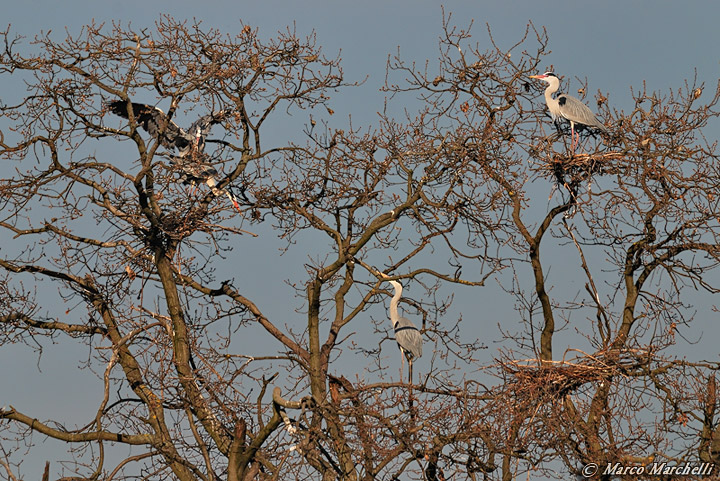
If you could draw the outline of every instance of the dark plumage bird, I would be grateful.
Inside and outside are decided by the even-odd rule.
[[[172,163],[181,170],[180,180],[185,184],[197,185],[201,182],[207,184],[216,196],[225,195],[229,198],[237,210],[241,210],[237,198],[229,189],[218,189],[217,184],[218,171],[205,161],[208,156],[204,154],[205,140],[213,125],[221,123],[231,111],[224,110],[200,117],[186,130],[180,127],[174,122],[159,108],[145,104],[132,102],[130,104],[135,122],[168,149],[177,149],[177,155],[173,156]],[[113,113],[126,119],[130,118],[127,101],[117,100],[107,104],[109,110]]]
[[[571,128],[572,146],[573,150],[576,145],[575,136],[575,125],[577,124],[607,132],[607,128],[598,120],[594,114],[583,102],[576,98],[562,93],[558,94],[555,99],[551,96],[558,91],[560,82],[557,76],[551,72],[547,72],[541,75],[534,75],[529,77],[541,80],[549,84],[544,93],[549,112],[554,122],[565,118],[570,124]],[[577,142],[579,142],[579,134],[577,134]]]

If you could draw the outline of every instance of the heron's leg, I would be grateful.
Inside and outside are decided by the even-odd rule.
[[[580,134],[581,133],[577,132],[577,137],[576,148],[579,147],[580,138]],[[581,152],[584,152],[582,151],[584,150],[580,149]]]
[[[408,360],[409,370],[409,384],[412,385],[413,369],[412,370],[413,364],[412,358]]]

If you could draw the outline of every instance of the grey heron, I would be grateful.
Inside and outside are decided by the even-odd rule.
[[[350,262],[354,263],[357,262],[372,274],[379,278],[388,282],[394,287],[394,294],[391,300],[389,310],[389,315],[394,331],[394,336],[399,348],[401,352],[401,365],[404,365],[404,360],[407,359],[409,366],[409,378],[411,384],[412,382],[412,364],[414,359],[422,356],[422,336],[418,328],[408,319],[404,317],[400,317],[398,311],[398,305],[402,294],[403,288],[401,284],[395,280],[391,280],[390,276],[367,264],[359,259],[352,257]]]
[[[224,190],[217,187],[217,182],[218,172],[213,166],[207,163],[198,161],[188,161],[186,157],[178,156],[174,156],[171,160],[172,164],[182,172],[179,179],[185,185],[191,185],[194,187],[201,183],[205,183],[211,190],[215,196],[226,195],[237,210],[241,212],[238,198],[232,190],[232,188],[229,184]]]
[[[130,105],[135,122],[168,149],[177,149],[178,154],[172,157],[172,164],[182,171],[180,179],[185,184],[190,184],[194,186],[201,182],[205,182],[216,196],[225,195],[229,198],[237,210],[241,210],[236,196],[232,193],[231,188],[221,190],[217,186],[218,171],[205,161],[208,156],[204,154],[205,140],[213,125],[220,123],[227,117],[229,111],[224,110],[200,117],[186,130],[180,127],[167,116],[161,109],[146,104],[131,102]],[[122,99],[107,103],[108,108],[111,112],[125,119],[130,119],[128,103]]]
[[[182,158],[192,152],[204,152],[205,139],[214,124],[218,124],[226,118],[229,112],[225,110],[202,116],[192,124],[187,131],[180,127],[167,116],[161,109],[146,104],[131,102],[130,105],[134,119],[140,126],[167,148],[176,148]],[[107,104],[110,111],[123,118],[129,119],[128,102],[120,99]]]
[[[393,286],[395,291],[390,303],[389,312],[391,322],[393,326],[396,341],[400,349],[401,353],[408,361],[409,381],[412,385],[412,370],[413,360],[422,356],[422,337],[420,332],[416,326],[408,319],[404,317],[400,317],[398,311],[398,304],[402,294],[403,287],[399,282],[392,280],[387,281]]]
[[[560,82],[557,76],[551,72],[547,72],[541,75],[536,75],[530,76],[530,78],[542,80],[549,85],[544,92],[545,99],[552,119],[556,122],[562,118],[570,122],[572,143],[573,152],[576,145],[575,136],[575,125],[577,124],[607,132],[607,128],[600,122],[593,113],[583,102],[576,98],[562,93],[558,94],[554,99],[552,95],[558,91]],[[577,134],[577,142],[579,142],[579,134]]]

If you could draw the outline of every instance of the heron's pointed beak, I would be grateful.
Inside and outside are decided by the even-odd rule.
[[[538,79],[546,78],[545,77],[545,75],[532,75],[530,76],[529,77],[529,78]]]

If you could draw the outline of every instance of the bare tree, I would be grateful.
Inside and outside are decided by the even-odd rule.
[[[568,131],[551,125],[530,75],[540,70],[549,39],[531,24],[516,46],[472,45],[470,32],[445,23],[438,65],[421,69],[397,56],[389,59],[386,90],[395,102],[419,105],[417,113],[399,121],[386,111],[374,129],[337,128],[329,98],[353,87],[343,76],[339,58],[327,57],[314,41],[286,31],[267,41],[248,26],[235,36],[163,16],[153,31],[91,25],[60,42],[43,35],[32,42],[33,54],[7,30],[0,74],[28,85],[25,97],[2,104],[1,154],[18,168],[2,178],[3,230],[16,239],[2,250],[1,342],[42,350],[79,343],[91,348],[84,368],[97,374],[104,395],[86,426],[68,426],[52,412],[30,413],[15,405],[0,410],[4,467],[11,477],[19,465],[19,446],[37,432],[71,447],[61,475],[72,479],[175,478],[183,480],[318,479],[512,479],[528,471],[576,473],[583,464],[718,461],[714,362],[686,359],[677,354],[679,326],[692,329],[693,310],[684,299],[689,288],[718,292],[712,269],[718,261],[716,186],[719,176],[714,144],[705,141],[702,130],[717,114],[718,91],[702,96],[704,85],[695,83],[669,95],[637,92],[634,112],[611,111],[603,94],[597,96],[598,112],[611,134],[600,139],[586,132],[578,150],[570,149]],[[221,267],[237,244],[249,255],[270,235],[283,240],[288,255],[299,252],[306,276],[288,280],[300,305],[279,315],[244,286],[265,279],[249,271],[225,281]],[[482,356],[483,344],[459,318],[448,318],[451,287],[464,286],[482,296],[487,279],[499,282],[520,323],[499,326],[504,337],[500,355]],[[422,373],[412,385],[390,373],[398,358],[387,318],[388,278],[410,286],[400,304],[414,315],[426,342]],[[195,117],[223,110],[205,148],[182,153],[166,140],[186,113]],[[573,285],[552,276],[540,247],[553,242],[575,266]],[[274,341],[272,352],[238,352],[235,345],[247,338]],[[217,180],[217,188],[185,187],[189,169]],[[289,113],[296,132],[283,138],[273,126]],[[126,120],[109,112],[109,102],[128,105]],[[54,302],[40,286],[40,279],[50,281],[60,296]],[[150,126],[147,114],[157,105],[167,112]],[[354,342],[371,325],[376,343]],[[221,193],[233,189],[241,214]],[[149,105],[134,113],[132,103]]]
[[[547,460],[561,460],[573,472],[586,463],[637,465],[717,460],[714,376],[719,364],[678,355],[676,335],[681,327],[691,328],[695,309],[685,299],[690,289],[717,294],[718,231],[715,186],[718,182],[716,144],[707,141],[703,129],[717,116],[718,88],[701,100],[705,86],[696,82],[668,95],[643,91],[632,94],[636,105],[632,112],[608,109],[607,96],[598,92],[597,105],[611,133],[602,139],[586,135],[585,152],[574,154],[564,127],[556,132],[541,108],[526,105],[518,95],[539,88],[526,83],[524,69],[537,64],[525,55],[511,62],[510,51],[498,49],[494,60],[464,48],[469,33],[455,29],[447,34],[438,77],[420,72],[398,60],[390,66],[411,79],[409,86],[391,86],[392,91],[423,92],[431,115],[446,118],[455,111],[453,131],[460,138],[452,155],[476,163],[489,182],[482,188],[496,190],[508,238],[498,260],[511,266],[513,276],[501,276],[522,317],[523,330],[503,325],[512,346],[498,359],[501,396],[513,398],[512,412],[504,414],[502,479],[512,479],[511,463],[522,459],[535,469],[548,467]],[[581,292],[569,291],[562,278],[556,279],[558,295],[539,247],[552,241],[567,251],[565,258],[578,258]],[[545,178],[553,188],[546,213],[537,208],[537,183]],[[487,67],[510,63],[518,74],[507,81]],[[585,342],[558,334],[564,326],[572,326]],[[559,360],[556,346],[565,346]],[[653,479],[666,479],[661,472]]]

